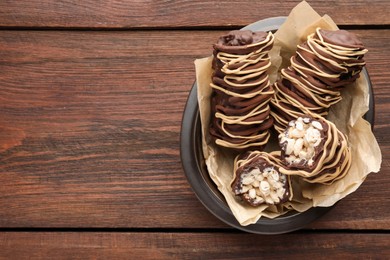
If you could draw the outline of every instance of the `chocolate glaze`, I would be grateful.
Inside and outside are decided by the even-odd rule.
[[[323,60],[318,57],[313,53],[312,53],[307,45],[307,42],[305,42],[299,46],[302,48],[298,48],[296,53],[297,53],[296,59],[299,62],[304,66],[308,67],[331,74],[334,73],[340,73],[344,71],[339,67],[325,60]]]
[[[279,136],[280,140],[279,144],[281,148],[281,158],[284,163],[284,167],[280,168],[280,171],[285,174],[292,175],[299,175],[306,181],[312,183],[330,184],[346,175],[349,169],[351,162],[351,154],[349,149],[347,140],[344,134],[340,132],[334,124],[321,117],[304,116],[313,120],[320,122],[323,129],[321,132],[321,141],[318,145],[314,147],[313,163],[309,165],[307,160],[302,160],[298,163],[288,163],[286,152],[287,141],[282,142],[282,136]],[[281,134],[284,135],[288,133],[288,128]]]
[[[356,35],[348,31],[344,30],[337,30],[335,31],[320,29],[319,32],[325,42],[335,45],[350,48],[363,49],[365,48],[362,42],[358,39]]]
[[[333,60],[339,64],[343,64],[347,66],[351,66],[357,63],[365,64],[364,58],[364,55],[359,55],[355,52],[350,52],[354,54],[353,56],[344,55],[346,56],[337,55],[333,53],[329,52],[327,52],[318,45],[316,44],[312,44],[309,48],[325,58]],[[307,43],[305,41],[306,45],[307,47]],[[299,46],[304,46],[303,44]]]
[[[232,54],[247,54],[256,50],[258,48],[254,46],[248,46],[265,40],[268,34],[265,32],[253,32],[249,30],[242,31],[240,30],[233,30],[226,35],[222,36],[218,39],[217,43],[213,45],[216,52],[224,52]]]
[[[308,94],[306,94],[304,90],[299,87],[301,86],[294,84],[294,83],[284,79],[280,82],[277,82],[278,89],[284,94],[289,96],[295,99],[301,104],[304,106],[311,108],[316,108],[316,106],[314,102],[310,97]]]
[[[292,197],[290,186],[289,176],[284,175],[279,172],[280,161],[265,153],[253,152],[249,152],[239,155],[235,162],[236,166],[235,169],[235,177],[231,184],[232,190],[234,194],[241,197],[243,201],[254,207],[264,204],[270,204],[266,202],[260,203],[249,197],[247,192],[241,192],[243,184],[242,183],[242,175],[249,173],[254,169],[258,169],[262,172],[268,168],[273,168],[279,175],[280,180],[278,181],[282,184],[285,191],[279,202],[271,205],[276,205],[281,204],[291,199]],[[239,161],[239,163],[236,162]]]
[[[282,69],[281,78],[275,84],[275,92],[272,102],[272,115],[275,119],[276,130],[280,133],[286,126],[286,120],[280,120],[283,118],[294,119],[309,112],[321,115],[326,116],[330,106],[340,101],[341,97],[339,91],[346,86],[354,82],[359,76],[362,69],[365,64],[363,57],[367,51],[360,40],[352,33],[343,30],[333,31],[324,30],[318,28],[315,33],[308,36],[307,41],[299,45],[296,52],[296,55],[291,58],[291,65],[287,68]],[[291,103],[290,107],[285,104],[295,99],[296,103]],[[288,111],[291,112],[289,116],[284,116]],[[291,116],[292,113],[297,116]]]
[[[333,155],[329,155],[330,160],[326,162],[318,173],[312,176],[305,179],[308,182],[315,183],[330,184],[339,179],[340,179],[346,175],[349,169],[351,161],[351,155],[345,137],[341,132],[337,131],[333,131],[333,135],[337,135],[339,141],[332,144],[337,146]]]
[[[289,67],[282,71],[288,76],[295,79],[301,83],[301,84],[306,86],[307,88],[313,92],[321,92],[321,90],[325,91],[329,90],[326,84],[309,74],[310,75],[306,75],[306,77],[302,77],[298,72],[290,67]]]
[[[273,119],[270,115],[269,106],[268,104],[273,94],[273,89],[269,82],[268,75],[266,71],[270,64],[269,60],[268,53],[273,43],[273,38],[272,34],[263,32],[239,31],[232,31],[226,35],[222,36],[214,46],[214,55],[212,66],[214,71],[211,85],[213,89],[211,100],[211,118],[209,131],[211,136],[217,144],[231,148],[239,151],[255,147],[258,149],[262,149],[269,137],[268,129],[272,126]]]

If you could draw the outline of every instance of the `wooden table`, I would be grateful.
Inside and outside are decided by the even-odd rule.
[[[288,234],[272,236],[249,234],[234,229],[214,217],[197,199],[186,180],[180,161],[180,129],[183,110],[195,76],[193,60],[211,54],[211,45],[221,34],[264,18],[287,15],[299,1],[148,1],[49,1],[0,1],[0,258],[98,258],[107,259],[119,257],[127,258],[178,259],[277,257],[329,258],[333,257],[382,258],[390,257],[390,72],[389,68],[390,46],[390,4],[388,0],[354,0],[332,1],[313,0],[309,2],[318,13],[330,15],[339,26],[357,33],[369,50],[366,59],[375,94],[376,111],[374,132],[382,150],[383,160],[381,172],[370,175],[357,191],[341,201],[327,214],[302,230]]]

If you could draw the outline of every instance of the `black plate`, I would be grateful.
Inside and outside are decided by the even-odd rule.
[[[184,171],[189,182],[193,190],[198,198],[209,211],[222,221],[231,226],[247,232],[261,234],[278,234],[285,233],[300,229],[328,212],[333,207],[314,207],[302,213],[293,211],[274,219],[271,219],[263,217],[258,220],[257,223],[246,226],[241,226],[232,213],[223,196],[218,189],[209,176],[205,163],[202,150],[202,139],[199,109],[197,99],[197,84],[195,82],[189,95],[183,115],[181,133],[181,159]],[[277,30],[287,17],[275,17],[256,22],[243,28],[254,31],[273,31]],[[369,110],[364,118],[373,125],[374,121],[374,102],[372,88],[367,70],[363,68],[363,75],[369,87]]]

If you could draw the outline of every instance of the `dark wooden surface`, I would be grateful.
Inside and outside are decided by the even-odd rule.
[[[27,0],[17,1],[0,1],[0,25],[18,27],[65,27],[85,28],[89,27],[98,28],[131,28],[186,27],[203,26],[212,27],[221,26],[225,27],[236,26],[243,26],[261,19],[277,16],[287,16],[291,9],[301,1],[292,0],[276,1],[272,0],[256,1],[249,0],[237,1],[198,1],[188,0],[172,1],[168,0],[158,1],[125,1],[87,0],[83,1],[73,0],[62,1],[50,0],[33,1]],[[390,8],[388,0],[351,0],[333,1],[313,0],[308,3],[322,14],[329,14],[339,25],[390,25],[390,20],[389,14]]]
[[[299,232],[271,237],[246,234],[231,228],[210,214],[196,198],[185,178],[180,162],[179,141],[181,119],[186,100],[194,79],[194,59],[210,55],[211,45],[219,35],[231,29],[271,16],[286,16],[299,1],[284,1],[279,4],[267,1],[246,1],[238,2],[202,1],[42,1],[38,4],[31,1],[0,1],[0,258],[53,257],[103,258],[111,256],[123,257],[131,255],[157,259],[232,258],[264,256],[316,257],[333,256],[362,258],[389,255],[390,239],[390,94],[389,81],[390,34],[389,1],[309,1],[320,14],[328,13],[338,24],[357,33],[369,50],[366,59],[375,94],[376,112],[374,132],[382,150],[383,160],[381,172],[370,175],[357,191],[341,201],[326,215]]]
[[[260,259],[279,259],[280,257],[294,259],[308,259],[308,255],[314,259],[353,259],[373,259],[373,256],[379,256],[374,259],[385,259],[390,253],[387,234],[368,234],[328,233],[324,234],[300,233],[272,236],[263,236],[239,233],[192,233],[186,232],[178,233],[164,232],[152,233],[139,232],[135,234],[118,232],[114,233],[102,233],[58,232],[54,233],[40,232],[31,233],[22,232],[18,233],[6,233],[0,234],[0,248],[2,256],[9,259],[35,259],[39,258],[56,259],[68,257],[70,259],[187,259]]]

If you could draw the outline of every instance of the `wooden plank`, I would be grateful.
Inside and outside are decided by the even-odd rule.
[[[336,233],[322,234],[293,234],[273,236],[263,236],[239,233],[230,234],[226,233],[72,233],[14,233],[0,233],[0,258],[9,259],[43,258],[58,259],[108,259],[127,258],[158,259],[218,259],[235,258],[244,259],[267,258],[299,259],[303,257],[307,259],[311,258],[318,259],[382,259],[390,255],[390,234],[340,234]]]
[[[0,31],[0,38],[0,184],[0,227],[105,227],[226,228],[227,226],[211,215],[197,200],[186,180],[181,166],[179,152],[179,138],[181,118],[188,93],[194,80],[193,59],[211,54],[211,45],[223,31],[146,31],[124,32],[94,31]],[[390,229],[390,213],[388,205],[390,177],[390,136],[389,125],[390,119],[389,90],[390,75],[387,58],[390,54],[390,30],[373,30],[369,31],[356,31],[368,47],[367,62],[376,95],[376,119],[375,132],[383,152],[383,165],[380,173],[370,175],[359,190],[342,201],[325,217],[313,224],[311,228],[358,229]]]
[[[62,1],[47,0],[35,1],[22,0],[20,1],[0,1],[0,26],[27,27],[43,27],[106,28],[126,28],[187,27],[200,26],[204,27],[215,26],[236,26],[240,27],[262,19],[277,16],[287,16],[293,7],[298,4],[301,0],[289,0],[276,2],[272,0],[260,1],[194,1],[190,0],[170,1],[115,1],[89,0],[80,2],[76,0]],[[353,0],[333,1],[311,0],[310,4],[320,15],[329,14],[339,25],[390,25],[390,20],[388,14],[390,10],[389,2],[385,0]]]

